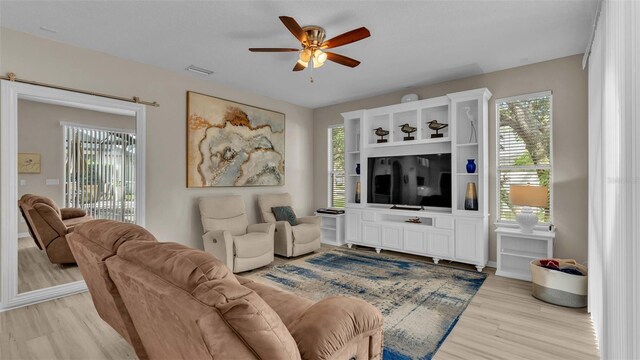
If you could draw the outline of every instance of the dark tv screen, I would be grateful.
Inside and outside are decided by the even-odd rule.
[[[368,159],[368,191],[367,202],[373,204],[405,205],[444,208],[451,208],[451,154],[439,154],[415,155],[383,157],[373,157]]]

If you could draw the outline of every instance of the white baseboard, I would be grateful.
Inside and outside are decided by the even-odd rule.
[[[497,262],[495,261],[488,261],[487,263],[487,267],[496,268],[497,268]]]
[[[19,239],[22,238],[30,237],[30,234],[27,232],[23,232],[25,233],[18,233],[18,237]]]

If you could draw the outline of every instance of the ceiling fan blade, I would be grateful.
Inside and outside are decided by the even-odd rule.
[[[337,63],[342,65],[354,68],[360,64],[360,61],[351,58],[338,54],[330,52],[326,52],[327,56],[327,60],[329,60]]]
[[[325,41],[322,43],[321,48],[324,49],[333,48],[341,46],[355,42],[366,38],[371,35],[369,31],[366,27],[360,27],[360,28],[352,30]]]
[[[294,65],[293,71],[301,71],[305,69],[306,67],[298,62],[296,62],[295,67]]]
[[[296,52],[300,51],[299,49],[289,48],[249,48],[249,51],[254,52]]]
[[[279,18],[285,26],[301,43],[306,42],[307,39],[306,34],[302,29],[298,23],[291,17],[285,16],[280,16]]]

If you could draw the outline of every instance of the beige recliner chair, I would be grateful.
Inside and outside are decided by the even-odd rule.
[[[204,250],[210,253],[223,262],[235,273],[246,271],[268,265],[274,261],[274,238],[275,224],[257,224],[249,225],[243,199],[239,196],[225,196],[201,198],[199,204],[202,222],[205,233],[203,236]]]
[[[291,196],[287,193],[279,194],[259,195],[258,202],[263,221],[266,223],[276,223],[275,242],[275,254],[288,257],[297,256],[312,252],[321,247],[320,228],[321,219],[316,216],[297,217],[298,225],[292,226],[288,221],[277,221],[272,210],[273,207],[287,206],[291,206]]]

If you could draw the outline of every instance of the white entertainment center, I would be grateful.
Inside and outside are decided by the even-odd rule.
[[[488,102],[492,95],[488,89],[481,88],[428,99],[371,109],[343,113],[345,129],[345,164],[346,172],[345,241],[349,247],[356,245],[372,247],[379,252],[384,249],[432,257],[436,265],[441,259],[473,264],[481,272],[488,260]],[[410,209],[391,209],[391,205],[374,204],[368,197],[368,158],[375,158],[431,154],[451,154],[450,180],[451,207],[445,208],[430,207]],[[477,210],[468,210],[469,206],[464,207],[468,183],[475,183],[477,198]],[[423,184],[415,191],[427,194],[442,192],[442,173],[438,181]],[[438,131],[444,136],[432,138],[433,130],[427,125],[432,120],[449,125]],[[405,139],[408,135],[400,130],[404,123],[415,129],[412,140]],[[373,132],[378,128],[389,131],[386,142],[379,143],[380,136]],[[476,170],[470,174],[465,167],[469,159],[474,159]],[[360,188],[360,203],[356,202],[356,190]],[[429,167],[428,159],[421,159],[423,166]],[[420,199],[422,193],[415,193],[416,199]],[[415,219],[416,223],[406,222],[411,218]],[[359,163],[359,175],[355,170]]]

